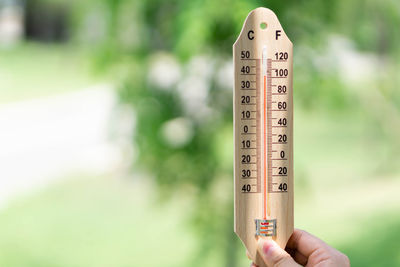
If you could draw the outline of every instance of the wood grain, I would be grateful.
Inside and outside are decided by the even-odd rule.
[[[293,231],[294,220],[293,215],[293,99],[292,95],[293,71],[293,45],[286,35],[275,14],[267,8],[258,8],[250,12],[244,23],[242,30],[233,48],[234,69],[235,73],[234,84],[234,111],[235,161],[234,177],[235,193],[235,213],[234,230],[246,247],[252,259],[260,266],[264,266],[256,248],[258,238],[273,238],[283,249]],[[264,237],[256,236],[256,219],[276,219],[276,235],[271,237]]]

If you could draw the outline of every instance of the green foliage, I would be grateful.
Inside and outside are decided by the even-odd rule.
[[[361,83],[354,85],[347,80],[342,66],[348,64],[346,56],[359,58],[358,49],[376,55],[381,59],[399,56],[400,39],[396,25],[399,25],[398,1],[358,0],[322,1],[318,0],[302,1],[287,1],[195,0],[191,1],[179,0],[164,1],[160,0],[134,1],[124,0],[103,0],[102,4],[107,12],[107,34],[105,39],[99,43],[97,62],[101,67],[111,69],[121,83],[120,92],[121,100],[134,106],[137,118],[136,131],[134,141],[139,151],[135,169],[141,168],[151,173],[158,185],[162,196],[174,195],[184,189],[193,188],[194,207],[189,211],[194,219],[196,230],[202,237],[203,247],[194,261],[200,266],[207,256],[218,251],[224,256],[225,266],[235,266],[232,254],[236,247],[232,232],[232,194],[224,192],[232,178],[232,149],[226,149],[232,146],[231,134],[232,130],[232,90],[219,83],[218,73],[231,56],[231,48],[249,11],[259,6],[269,7],[277,13],[285,30],[295,45],[295,101],[298,108],[314,111],[347,112],[365,112],[374,118],[375,111],[368,109],[367,102],[374,98],[375,89],[360,91],[366,85]],[[178,63],[181,73],[178,80],[167,86],[157,83],[152,69],[159,58],[166,55]],[[168,124],[175,119],[183,119],[190,124],[191,137],[182,145],[176,146],[166,139],[164,131]],[[386,94],[390,96],[389,103],[399,98],[399,93],[394,91],[393,82],[388,82],[388,86],[381,87],[390,77],[383,77],[381,81],[374,84]],[[188,101],[186,94],[190,87],[204,86],[207,96],[192,102]],[[355,44],[354,48],[336,46],[332,39],[333,35],[339,35]],[[207,66],[197,73],[198,57],[205,59]],[[388,123],[375,118],[367,120],[383,128]],[[399,67],[390,59],[386,70],[395,72]],[[337,54],[338,50],[349,49],[347,55]],[[201,78],[184,83],[186,77]],[[229,197],[224,200],[217,199],[220,193]],[[133,37],[134,41],[126,42],[126,35]],[[129,32],[128,26],[133,26],[134,30]],[[208,110],[205,116],[202,109]]]
[[[30,0],[29,9],[33,2],[69,10],[74,44],[86,44],[95,55],[94,64],[98,71],[106,72],[117,81],[121,102],[133,106],[136,116],[135,134],[132,138],[138,153],[133,171],[144,170],[157,186],[159,203],[177,198],[181,201],[172,209],[163,204],[157,213],[139,204],[149,200],[143,184],[135,184],[135,191],[121,191],[120,187],[109,189],[110,184],[95,182],[61,190],[15,208],[15,215],[6,212],[1,219],[0,264],[7,266],[111,266],[139,266],[153,255],[153,242],[164,238],[156,248],[161,251],[157,256],[167,266],[236,266],[238,250],[244,258],[244,252],[233,232],[232,181],[233,159],[232,118],[232,90],[230,83],[231,48],[249,11],[259,6],[269,7],[277,14],[286,32],[294,44],[295,138],[296,226],[309,228],[323,238],[331,241],[350,255],[354,265],[398,265],[398,206],[399,200],[396,193],[399,168],[400,102],[400,33],[400,2],[396,0],[342,0],[332,1],[310,0],[190,0]],[[86,72],[79,53],[66,47],[47,46],[43,48],[30,44],[17,51],[2,50],[1,75],[8,78],[2,84],[12,83],[27,96],[47,94],[57,88],[61,90],[88,85],[88,81],[79,74]],[[197,243],[180,237],[189,235],[174,223],[183,219],[195,230]],[[162,248],[174,245],[184,255],[182,259],[170,256],[171,251]],[[4,92],[2,101],[16,100],[16,90]],[[88,236],[94,236],[89,247],[79,238]],[[387,213],[379,213],[382,207],[391,207]],[[58,250],[48,244],[63,244]],[[364,216],[366,220],[356,221],[356,216]],[[152,230],[158,227],[160,231],[154,236]],[[390,201],[384,201],[386,194],[391,195]],[[63,211],[59,217],[48,216]],[[68,81],[59,86],[61,78]],[[382,222],[384,216],[393,218]],[[161,227],[154,220],[164,222]]]

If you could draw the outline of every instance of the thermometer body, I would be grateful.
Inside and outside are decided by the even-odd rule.
[[[233,47],[234,69],[234,125],[235,147],[235,232],[243,242],[253,260],[262,267],[263,265],[257,252],[256,247],[258,238],[273,238],[283,249],[293,231],[293,106],[292,95],[293,45],[284,32],[276,16],[271,10],[264,8],[257,8],[248,15],[239,37]]]

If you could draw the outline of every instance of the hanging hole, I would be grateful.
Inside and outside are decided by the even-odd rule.
[[[260,24],[260,28],[263,30],[267,28],[267,23],[263,22]]]

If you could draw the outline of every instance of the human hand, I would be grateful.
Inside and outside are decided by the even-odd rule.
[[[313,266],[324,267],[350,267],[350,262],[347,256],[335,249],[331,247],[321,240],[314,236],[302,230],[295,229],[286,246],[286,251],[280,248],[277,243],[272,240],[260,238],[258,241],[258,251],[267,266],[288,267],[300,266],[300,265],[309,267]],[[250,267],[257,267],[253,262]]]

